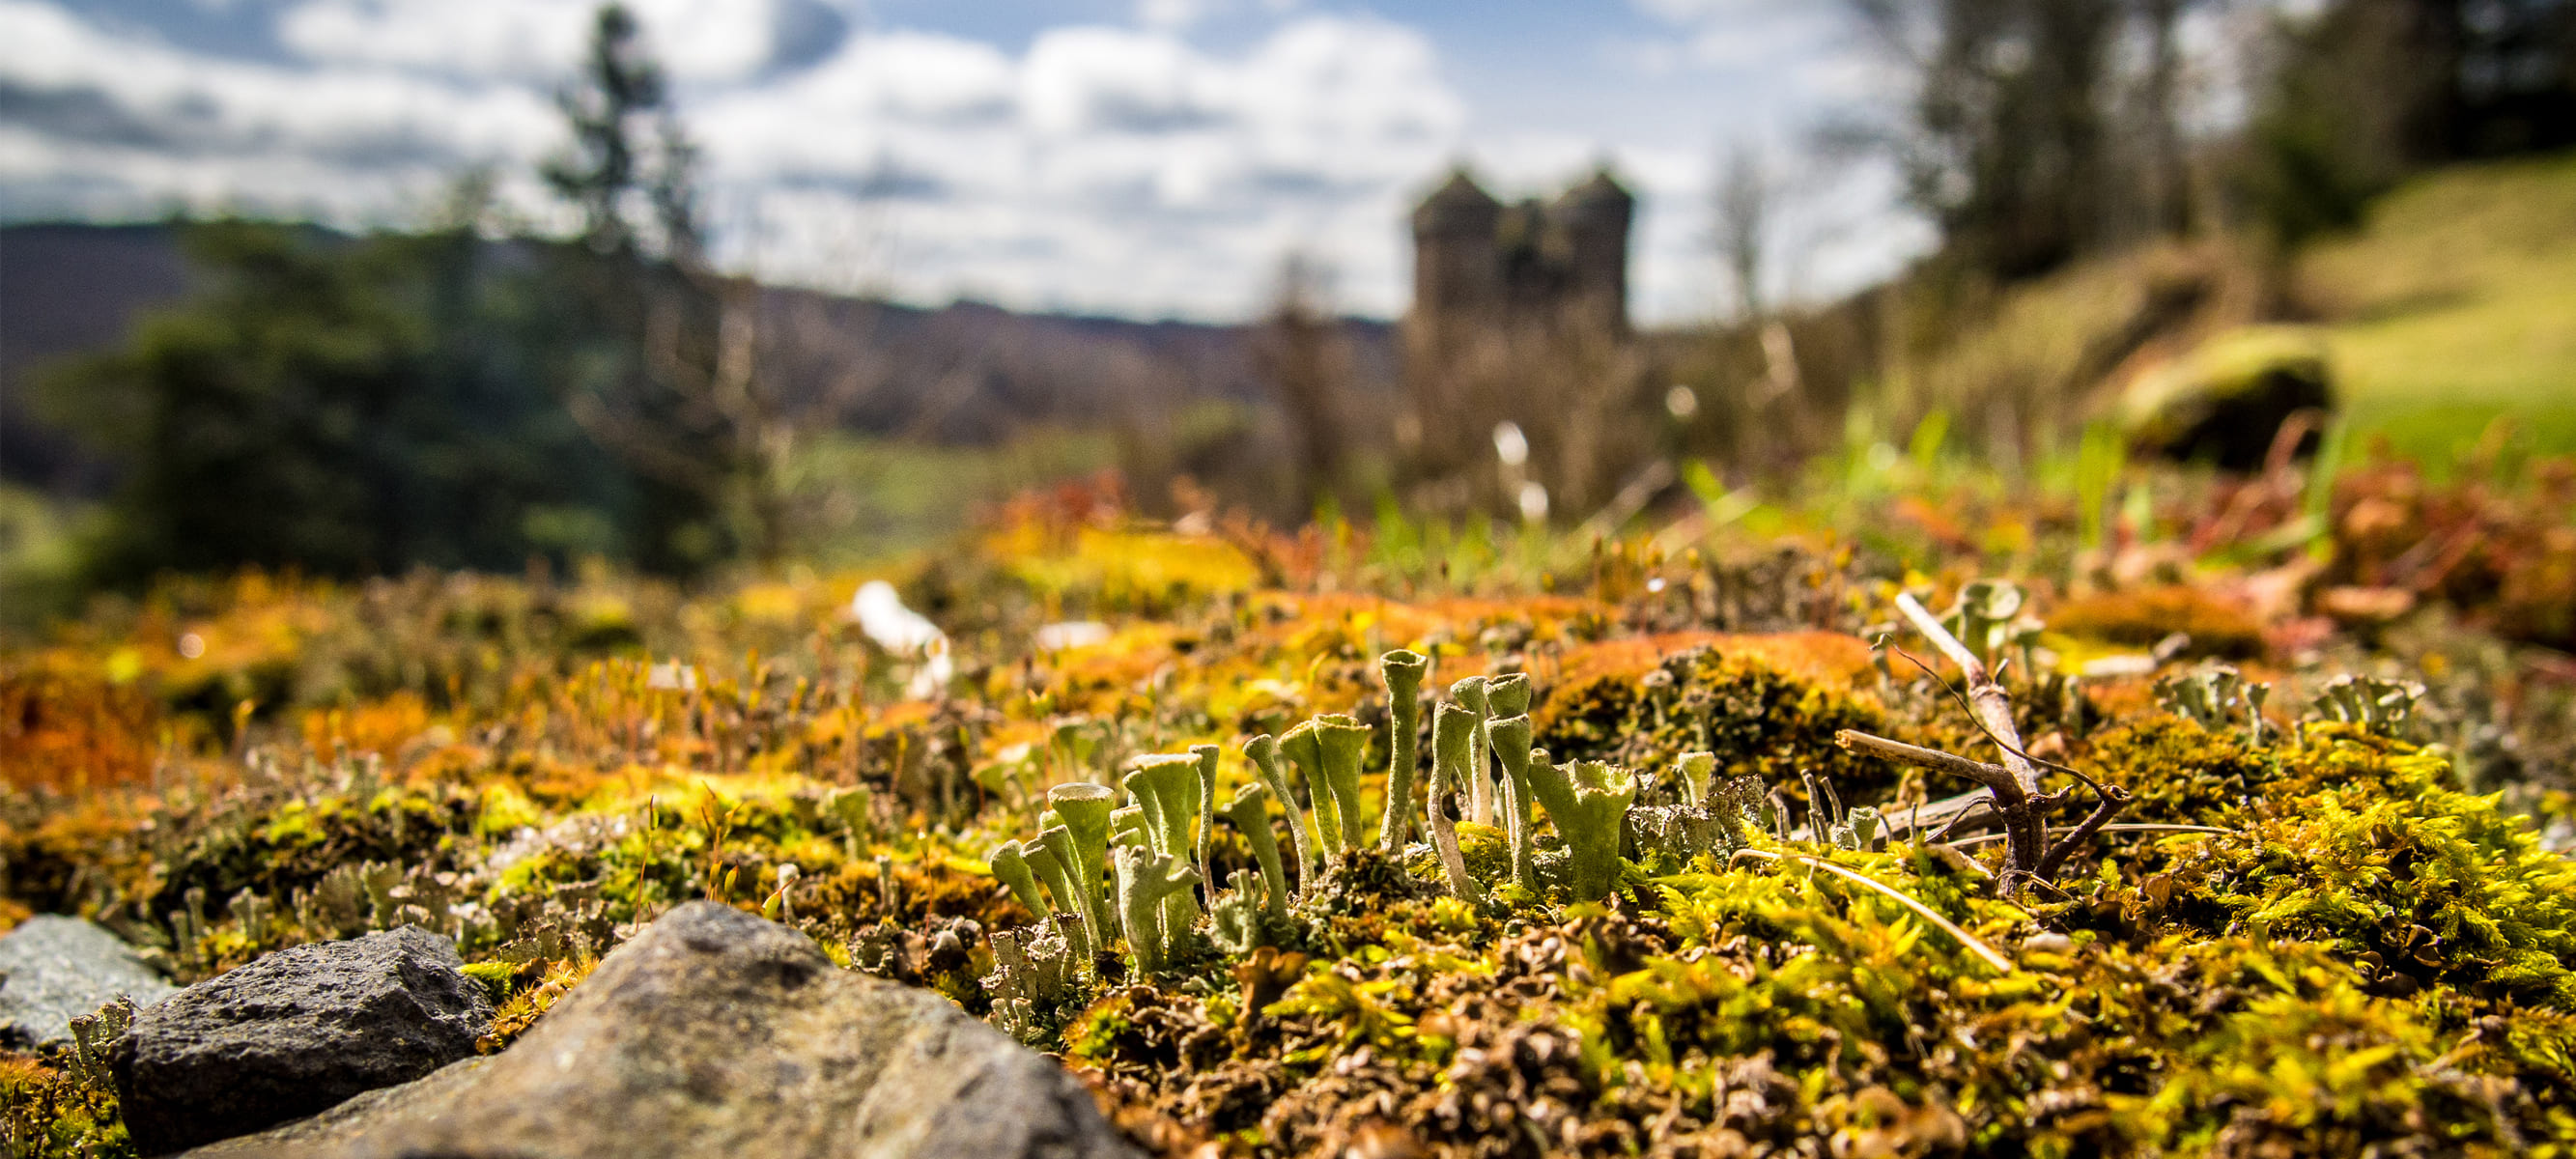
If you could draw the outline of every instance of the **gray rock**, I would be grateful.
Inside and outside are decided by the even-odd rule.
[[[0,940],[0,1007],[0,1045],[23,1049],[70,1041],[69,1021],[91,1013],[121,993],[140,1006],[151,1005],[177,990],[116,935],[84,919],[54,915],[30,917]]]
[[[153,1155],[244,1134],[327,1109],[365,1091],[411,1081],[473,1054],[475,1041],[491,1026],[493,1010],[481,985],[466,975],[452,943],[415,926],[349,940],[291,947],[185,989],[141,1013],[112,1051],[111,1063],[126,1123],[137,1150]]]
[[[262,1159],[642,1159],[653,1156],[757,1156],[796,1159],[1126,1159],[1136,1153],[1104,1123],[1082,1085],[1055,1065],[935,995],[835,967],[804,935],[728,907],[702,902],[679,907],[622,946],[506,1053],[457,1064],[416,1083],[359,1097],[311,1120],[192,1152],[191,1159],[256,1156]]]

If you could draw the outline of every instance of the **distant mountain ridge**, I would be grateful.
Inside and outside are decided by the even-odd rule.
[[[817,404],[830,420],[855,430],[955,444],[993,443],[1030,424],[1087,425],[1115,420],[1133,410],[1215,398],[1257,404],[1266,399],[1254,326],[1021,313],[969,300],[930,309],[772,286],[762,291],[763,365],[791,398]],[[108,471],[30,413],[29,390],[44,367],[67,358],[114,349],[149,312],[184,301],[194,281],[175,226],[48,223],[0,226],[0,479],[61,494],[95,494],[109,482]],[[1392,391],[1396,370],[1392,325],[1351,318],[1340,324],[1355,387]]]

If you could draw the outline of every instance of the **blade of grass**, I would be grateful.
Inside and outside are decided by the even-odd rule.
[[[1791,861],[1822,868],[1891,898],[1942,929],[2001,973],[2013,973],[2017,968],[1993,948],[1920,902],[1894,888],[1858,872],[1823,859],[1795,853],[1783,853],[1754,849],[1736,851],[1734,858],[1750,856],[1779,861]]]

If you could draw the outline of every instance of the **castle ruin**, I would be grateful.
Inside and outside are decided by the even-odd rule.
[[[1627,331],[1628,236],[1635,209],[1634,197],[1603,168],[1551,201],[1529,199],[1507,206],[1495,200],[1461,167],[1415,209],[1411,219],[1416,249],[1412,326],[1443,336],[1465,338],[1477,330],[1542,327],[1623,336]]]
[[[1619,467],[1624,407],[1638,374],[1628,312],[1628,247],[1636,200],[1604,167],[1553,199],[1501,203],[1460,167],[1413,210],[1414,300],[1403,329],[1407,407],[1398,431],[1414,500],[1428,510],[1493,506],[1524,482],[1520,468],[1495,476],[1493,433],[1501,421],[1527,433],[1527,479],[1541,482],[1559,503],[1596,504]]]

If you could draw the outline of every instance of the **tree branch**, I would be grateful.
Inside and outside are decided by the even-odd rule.
[[[1835,737],[1836,745],[1850,751],[1949,774],[1984,785],[2000,794],[2021,792],[2020,786],[2010,769],[1853,730],[1840,730]]]
[[[2002,760],[2025,797],[2040,793],[2037,767],[2020,753],[2024,747],[2014,719],[2008,694],[1991,676],[1986,667],[1970,648],[1959,642],[1911,593],[1898,593],[1895,604],[1910,623],[1963,671],[1973,715],[1996,740],[1997,747],[2002,750]]]
[[[2044,881],[2051,879],[2064,862],[2125,808],[2132,796],[2126,789],[2116,785],[2096,786],[2101,798],[2094,811],[2082,822],[2052,845],[2040,861],[2036,869],[2037,876]]]

